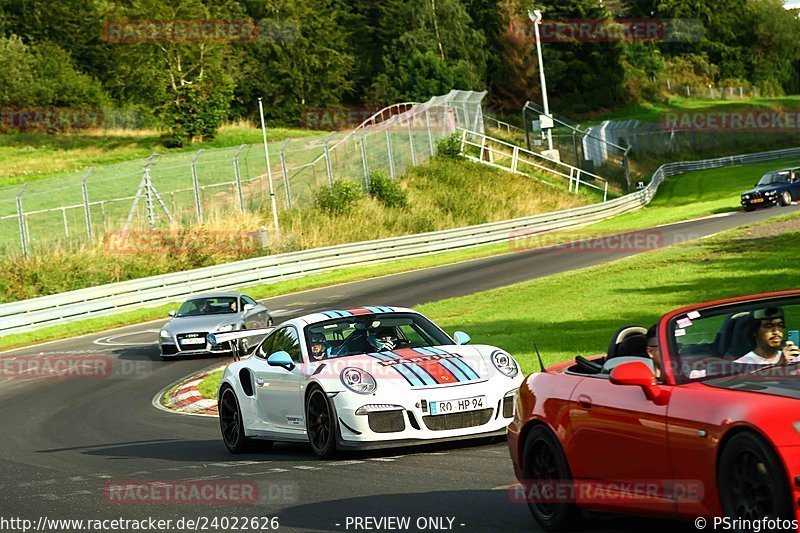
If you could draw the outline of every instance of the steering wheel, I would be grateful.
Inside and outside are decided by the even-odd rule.
[[[601,373],[604,365],[589,360],[583,356],[579,355],[575,357],[576,364],[583,370],[591,374],[596,374]]]

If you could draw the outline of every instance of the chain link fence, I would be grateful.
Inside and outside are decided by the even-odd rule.
[[[379,170],[394,179],[401,177],[411,167],[425,162],[435,154],[437,143],[460,127],[483,133],[483,116],[481,104],[486,92],[453,91],[420,104],[414,103],[398,104],[385,108],[353,130],[269,143],[269,169],[263,144],[163,155],[93,168],[49,179],[27,182],[20,186],[0,188],[0,250],[25,254],[58,246],[78,244],[104,238],[107,233],[127,230],[202,223],[232,212],[258,211],[269,205],[270,180],[275,193],[278,211],[310,205],[317,190],[341,179],[358,181],[368,192],[370,175]]]

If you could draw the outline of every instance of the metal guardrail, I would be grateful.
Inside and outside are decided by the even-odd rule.
[[[504,221],[448,230],[322,248],[250,259],[226,264],[105,285],[0,305],[0,336],[33,330],[50,325],[169,303],[199,292],[240,287],[298,277],[307,274],[343,267],[359,266],[506,241],[521,231],[536,233],[582,226],[640,208],[651,200],[664,179],[686,172],[795,157],[800,158],[800,148],[690,162],[669,163],[657,168],[648,186],[641,190],[607,202],[567,210]]]

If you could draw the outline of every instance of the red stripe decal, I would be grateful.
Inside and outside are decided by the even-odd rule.
[[[422,368],[428,372],[438,384],[456,383],[460,381],[455,375],[437,361],[426,361],[422,362],[415,362],[411,364]],[[399,356],[403,359],[414,359],[426,356],[408,348],[391,351],[395,354]]]
[[[346,310],[354,315],[363,315],[372,314],[372,312],[366,309],[362,308],[356,308]]]

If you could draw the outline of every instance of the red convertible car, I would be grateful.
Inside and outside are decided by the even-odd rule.
[[[683,308],[664,315],[654,327],[627,326],[615,334],[605,355],[566,362],[528,376],[515,397],[515,418],[509,427],[508,444],[519,485],[512,491],[515,497],[526,502],[538,524],[548,531],[564,529],[585,510],[679,518],[725,519],[734,529],[749,530],[767,525],[796,529],[800,514],[800,357],[795,361],[800,334],[800,289],[725,300]]]

